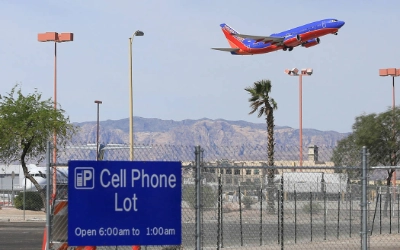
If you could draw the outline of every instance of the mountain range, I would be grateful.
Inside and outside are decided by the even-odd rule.
[[[205,118],[194,120],[189,119],[180,121],[168,120],[164,120],[153,118],[134,117],[134,141],[135,145],[189,145],[216,146],[267,145],[267,132],[265,123],[254,123],[243,121],[230,121],[222,119],[218,119],[214,120]],[[117,143],[129,144],[129,119],[122,119],[118,120],[108,120],[99,122],[99,142],[104,144]],[[335,147],[338,141],[349,135],[351,133],[341,133],[334,131],[322,131],[314,129],[303,128],[303,145],[306,147],[310,145],[316,145],[319,147]],[[299,144],[299,130],[286,126],[275,126],[274,130],[275,144],[286,147],[297,147]],[[97,131],[97,121],[89,121],[73,124],[81,128],[75,138],[75,141],[82,143],[96,143]]]

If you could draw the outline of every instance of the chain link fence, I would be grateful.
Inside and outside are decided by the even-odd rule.
[[[373,195],[369,201],[368,216],[369,242],[370,249],[398,249],[400,246],[399,242],[400,236],[400,205],[399,198],[400,190],[397,179],[400,177],[400,170],[398,164],[398,160],[400,153],[398,150],[393,150],[394,147],[389,143],[384,147],[373,147],[369,148],[368,157],[368,180],[369,184],[368,188]]]
[[[387,183],[388,174],[397,168],[387,163],[376,161],[376,154],[386,154],[377,148],[364,152],[360,149],[346,161],[355,165],[347,165],[345,160],[341,158],[339,164],[333,148],[312,146],[304,150],[302,160],[299,162],[299,149],[286,147],[275,146],[274,166],[267,166],[267,148],[263,146],[240,146],[212,147],[165,145],[134,145],[134,161],[180,161],[182,165],[182,246],[142,246],[143,249],[316,249],[398,249],[400,236],[400,190],[391,181]],[[111,161],[130,160],[129,146],[116,144],[100,145],[98,151],[95,144],[79,144],[75,142],[57,150],[57,163],[49,163],[51,171],[56,170],[57,175],[56,196],[49,199],[50,206],[47,211],[48,237],[51,249],[75,249],[67,245],[68,237],[67,230],[68,216],[68,160],[97,160]],[[132,246],[122,246],[108,247],[97,246],[97,249],[132,249]],[[39,196],[41,209],[47,204]],[[19,192],[15,197],[15,204],[23,192]],[[48,160],[52,159],[49,149]],[[52,182],[48,191],[52,192]],[[47,191],[45,184],[42,193]]]

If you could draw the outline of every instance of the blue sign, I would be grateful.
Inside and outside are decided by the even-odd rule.
[[[151,162],[129,161],[69,161],[68,206],[68,245],[73,246],[82,246],[157,245],[181,245],[181,162]]]

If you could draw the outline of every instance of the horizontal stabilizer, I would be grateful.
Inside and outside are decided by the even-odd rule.
[[[240,50],[239,48],[213,48],[211,49],[217,50],[229,52],[236,52]]]

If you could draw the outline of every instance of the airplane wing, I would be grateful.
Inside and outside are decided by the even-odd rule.
[[[130,149],[130,146],[127,144],[106,144],[106,147],[105,145],[104,150],[121,149]],[[150,149],[153,147],[151,146],[133,146],[134,149]]]
[[[101,162],[104,158],[104,154],[106,150],[115,150],[130,149],[130,146],[126,144],[109,144],[103,145],[105,144],[99,144],[98,158]],[[86,144],[88,145],[78,146],[68,146],[65,148],[72,149],[79,149],[96,150],[96,152],[97,144]],[[135,146],[132,148],[137,149],[152,149],[152,146]]]
[[[217,50],[229,52],[236,52],[240,50],[239,48],[213,48],[211,49]]]
[[[110,144],[102,145],[104,144],[99,144],[99,146],[100,150],[104,150],[121,149],[130,149],[129,145],[123,144]],[[86,144],[88,145],[74,146],[66,146],[67,149],[81,149],[96,150],[97,146],[96,144]],[[135,146],[132,148],[136,149],[153,148],[150,146]]]
[[[124,144],[110,144],[104,145],[100,143],[99,146],[100,150],[105,149],[114,149],[129,148],[129,146]],[[65,148],[72,149],[81,149],[96,150],[97,146],[97,144],[86,144],[88,145],[74,146],[68,146]]]
[[[86,144],[88,145],[74,146],[66,146],[66,149],[91,149],[96,150],[97,147],[96,144]]]
[[[267,43],[271,42],[274,43],[278,43],[283,42],[285,38],[283,37],[279,37],[261,36],[248,35],[242,34],[232,34],[234,35],[243,38],[248,39],[252,39],[257,41],[255,42],[262,42]]]

